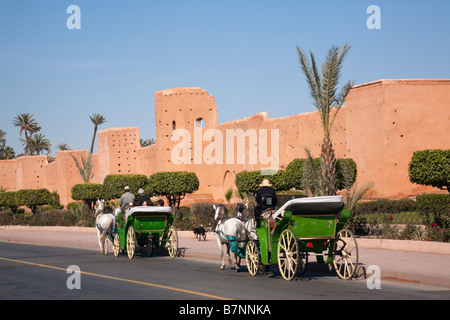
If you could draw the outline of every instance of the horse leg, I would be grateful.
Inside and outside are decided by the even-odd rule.
[[[101,232],[97,229],[98,240],[101,251],[101,255],[102,253],[103,255],[104,251],[103,245]]]
[[[224,255],[223,250],[223,246],[219,238],[217,238],[217,241],[220,253],[221,261],[222,263],[220,269],[223,270],[225,269]]]
[[[230,246],[227,242],[226,246],[227,248],[227,255],[228,263],[230,266],[233,265],[230,254]]]
[[[107,237],[106,234],[102,234],[101,240],[102,244],[102,253],[106,255],[108,254],[108,252],[106,240]]]
[[[239,272],[240,272],[240,268],[241,258],[238,254],[235,254],[235,263],[236,271]]]
[[[104,249],[105,253],[103,254],[108,255],[108,237],[106,233],[105,232],[104,239]]]

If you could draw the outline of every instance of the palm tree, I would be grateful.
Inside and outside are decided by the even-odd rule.
[[[141,147],[145,147],[149,146],[153,144],[155,144],[155,139],[151,138],[149,139],[145,139],[145,140],[141,138],[140,139],[140,145]]]
[[[62,143],[58,145],[57,146],[58,150],[64,151],[65,150],[71,150],[68,144],[66,143]]]
[[[92,122],[94,125],[94,134],[92,140],[90,151],[90,155],[91,153],[92,155],[94,146],[96,134],[97,132],[98,126],[106,122],[107,121],[106,118],[103,117],[103,115],[97,114],[93,114],[90,118]]]
[[[330,137],[331,128],[338,112],[343,105],[347,94],[354,85],[354,81],[349,81],[344,85],[339,93],[337,93],[341,70],[344,58],[351,47],[346,45],[341,49],[338,47],[332,46],[329,50],[325,60],[322,66],[321,74],[318,72],[314,56],[311,51],[309,60],[301,48],[297,47],[299,59],[302,70],[305,75],[314,106],[318,109],[321,118],[324,135],[321,151],[321,156],[320,158],[322,170],[321,174],[324,182],[324,191],[325,195],[335,195],[337,190],[336,187],[335,174],[336,162],[334,149]]]
[[[25,139],[21,141],[23,141],[25,146],[25,150],[24,151],[26,156],[29,150],[29,138],[28,133],[32,134],[39,131],[42,128],[38,127],[38,124],[34,118],[34,115],[27,113],[23,113],[18,115],[13,119],[13,125],[19,127],[20,127],[20,135],[21,135],[23,131],[25,135]]]
[[[39,134],[35,133],[29,138],[28,142],[28,146],[30,153],[31,154],[36,153],[34,154],[39,155],[44,151],[50,152],[51,148],[51,144],[49,140],[42,134]]]

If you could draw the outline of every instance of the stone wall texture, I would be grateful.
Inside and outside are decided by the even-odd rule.
[[[318,111],[274,119],[270,119],[264,111],[249,117],[220,124],[217,123],[217,108],[213,97],[201,88],[175,88],[155,92],[155,144],[142,148],[139,143],[139,129],[134,127],[106,129],[98,132],[98,153],[93,155],[94,175],[92,182],[102,183],[107,174],[150,174],[161,171],[191,171],[196,173],[200,181],[199,190],[185,199],[182,206],[202,201],[223,202],[226,190],[233,186],[236,174],[243,170],[255,170],[278,166],[274,169],[284,169],[293,159],[305,157],[305,147],[309,148],[315,158],[319,156],[323,132]],[[331,135],[337,158],[354,158],[358,169],[358,186],[373,181],[374,187],[368,197],[402,198],[428,192],[440,192],[439,189],[412,184],[408,177],[408,165],[414,151],[428,149],[450,149],[448,130],[450,126],[450,80],[411,80],[381,80],[355,86],[349,93],[345,105],[336,116]],[[0,185],[10,191],[22,189],[45,188],[59,193],[62,205],[71,202],[71,188],[82,181],[72,157],[86,158],[88,150],[58,151],[55,162],[47,163],[47,156],[30,156],[0,161]],[[280,156],[275,163],[270,156],[276,153]],[[247,135],[245,139],[238,136]]]

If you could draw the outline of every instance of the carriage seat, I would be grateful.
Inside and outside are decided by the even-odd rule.
[[[283,215],[285,211],[291,211],[295,215],[299,215],[306,214],[310,215],[321,214],[332,214],[330,213],[338,214],[343,210],[344,206],[343,195],[338,195],[336,196],[330,196],[310,197],[293,199],[287,202],[273,214],[273,217],[276,218]]]

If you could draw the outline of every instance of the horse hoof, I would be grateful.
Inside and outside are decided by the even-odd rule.
[[[225,266],[221,266],[220,269],[223,270],[225,269]]]

